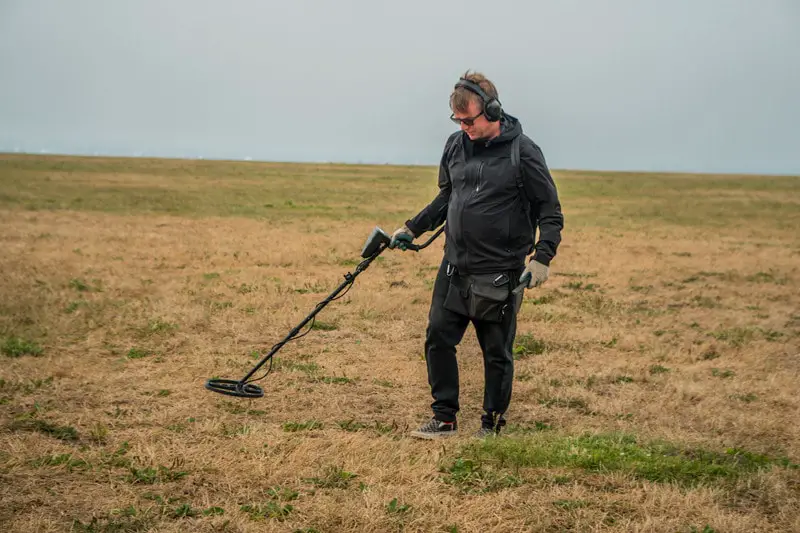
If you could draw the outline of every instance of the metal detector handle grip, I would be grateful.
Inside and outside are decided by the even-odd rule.
[[[532,275],[530,272],[527,272],[521,276],[519,285],[512,291],[515,295],[517,295],[524,291],[525,288],[527,287]]]
[[[444,230],[445,226],[440,227],[428,240],[421,244],[415,244],[411,243],[405,246],[407,250],[418,251],[425,248],[431,244]]]

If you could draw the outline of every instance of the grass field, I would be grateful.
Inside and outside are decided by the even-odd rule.
[[[483,379],[482,357],[471,327],[459,349],[463,435],[443,442],[418,441],[407,434],[430,415],[423,346],[430,293],[444,238],[419,253],[387,251],[358,277],[350,292],[321,311],[311,332],[280,350],[261,399],[242,400],[204,390],[209,377],[240,378],[356,267],[364,240],[376,224],[390,232],[435,196],[436,168],[415,167],[273,164],[248,162],[0,156],[0,531],[19,532],[502,532],[531,531],[710,533],[800,531],[800,289],[800,178],[554,171],[567,221],[562,244],[545,286],[527,292],[520,314],[512,404],[504,437],[481,442],[469,437],[479,426]]]

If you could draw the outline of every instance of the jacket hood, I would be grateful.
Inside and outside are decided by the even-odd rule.
[[[519,135],[523,132],[522,126],[519,120],[514,116],[504,113],[500,120],[501,124],[501,131],[499,136],[491,141],[494,142],[506,142],[510,141],[515,137]]]
[[[509,142],[523,132],[522,126],[519,120],[515,117],[504,112],[500,120],[500,134],[496,137],[487,141],[484,141],[477,139],[471,142],[483,142],[487,145]],[[465,133],[463,134],[465,141],[470,142],[470,139]]]

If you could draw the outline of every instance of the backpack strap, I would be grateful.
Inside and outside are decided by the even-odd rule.
[[[530,199],[526,191],[524,186],[522,170],[520,162],[520,136],[518,135],[512,139],[511,148],[511,163],[514,170],[516,184],[521,196],[524,211],[527,219],[531,222],[534,240],[535,242],[536,228],[536,222],[531,219],[531,210]]]
[[[514,170],[516,185],[523,199],[523,203],[526,214],[528,214],[530,205],[524,186],[520,161],[520,138],[518,134],[512,139],[511,148],[511,163]]]

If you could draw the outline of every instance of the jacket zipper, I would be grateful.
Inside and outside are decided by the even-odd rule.
[[[472,193],[468,197],[465,202],[466,205],[480,189],[483,169],[484,161],[480,161],[479,167],[476,176],[476,181],[474,189]],[[468,247],[464,244],[464,262],[465,270],[469,271],[468,251]],[[461,216],[461,230],[463,235],[464,230],[463,217],[464,208],[462,205]]]
[[[465,206],[469,199],[469,197],[463,201],[459,214],[460,218],[460,233],[461,249],[464,255],[463,268],[460,269],[463,271],[468,271],[467,266],[467,248],[465,244],[464,235],[464,224],[463,222]],[[462,265],[458,265],[460,268]]]

